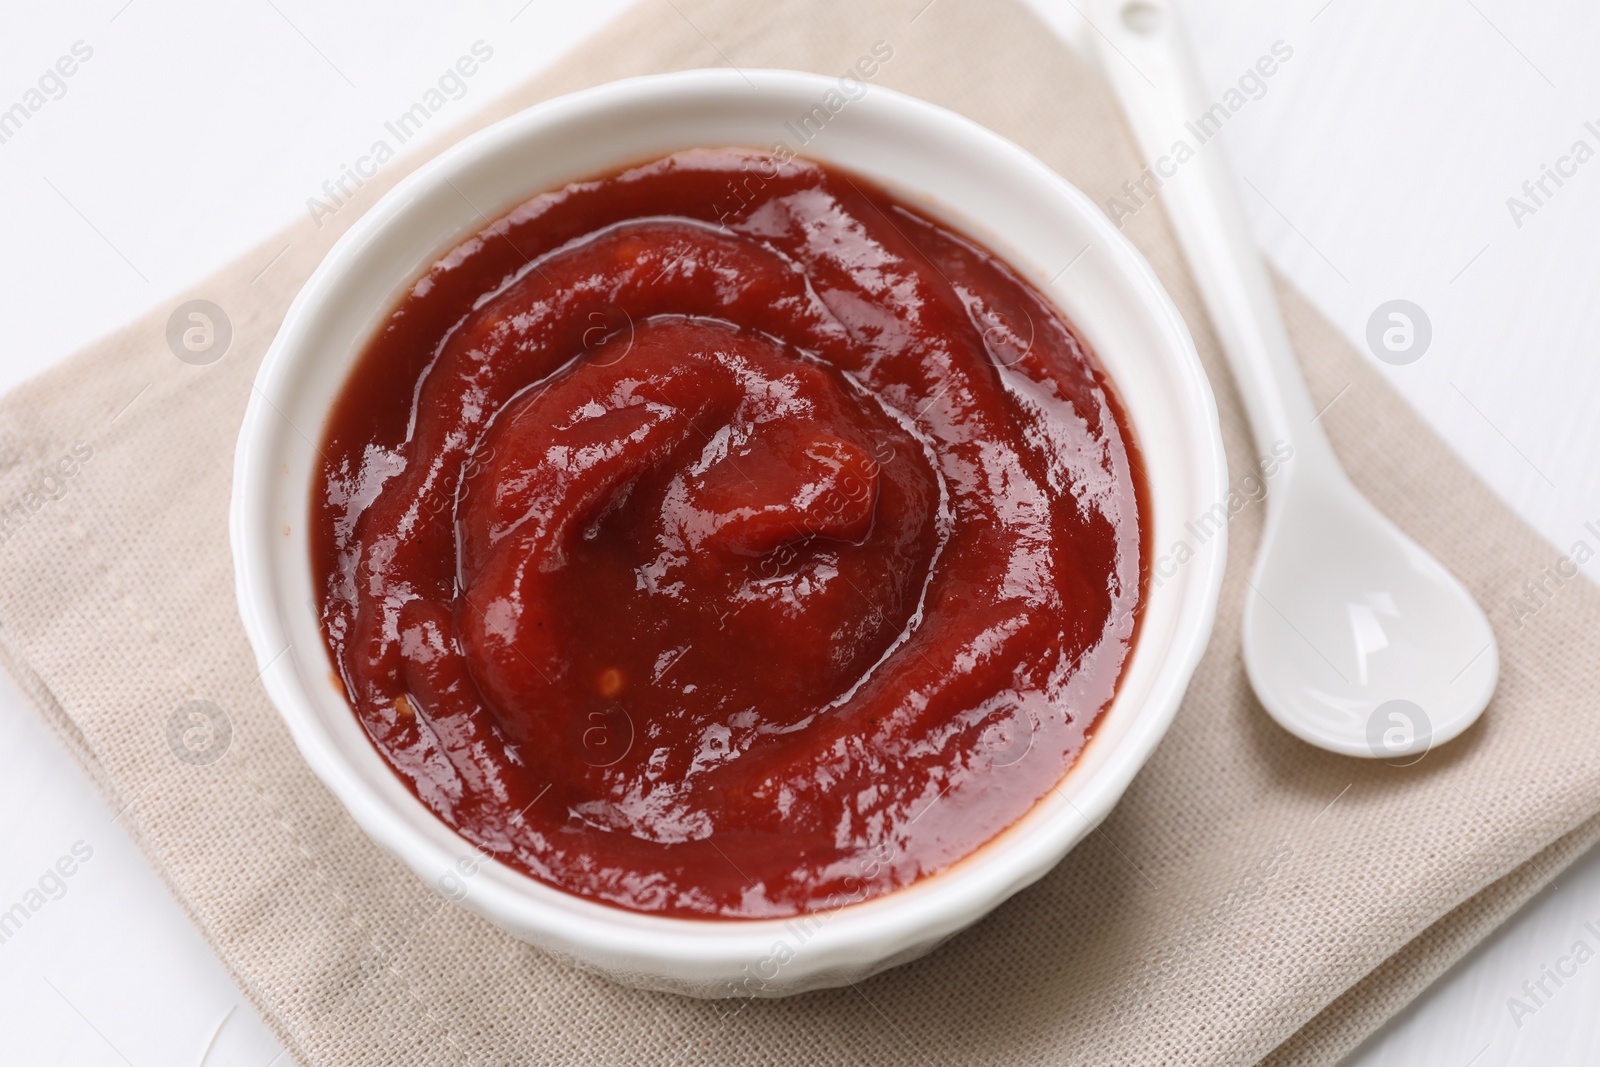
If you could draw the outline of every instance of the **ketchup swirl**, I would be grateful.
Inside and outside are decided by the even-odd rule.
[[[728,149],[689,151],[534,198],[439,260],[404,297],[358,363],[330,419],[312,525],[324,631],[350,701],[380,752],[427,806],[482,850],[560,888],[633,909],[682,916],[772,918],[877,896],[951,865],[1006,829],[1064,776],[1112,697],[1135,635],[1144,587],[1140,459],[1102,371],[1056,310],[998,258],[858,178],[799,158]]]

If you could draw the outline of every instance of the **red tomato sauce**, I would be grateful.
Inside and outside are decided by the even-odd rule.
[[[1103,371],[1057,310],[995,255],[861,179],[799,158],[728,149],[690,151],[533,198],[438,260],[405,294],[358,362],[328,422],[312,515],[322,626],[351,704],[382,756],[432,811],[481,850],[553,886],[629,909],[683,917],[777,918],[888,893],[953,864],[1008,828],[1064,777],[1111,699],[1134,641],[1146,584],[1141,458]]]

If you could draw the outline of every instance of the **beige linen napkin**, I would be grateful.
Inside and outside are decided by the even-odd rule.
[[[1328,1063],[1352,1047],[1600,835],[1600,748],[1591,717],[1600,684],[1600,591],[1580,580],[1559,584],[1534,616],[1514,618],[1507,600],[1559,556],[1490,495],[1295,291],[1282,290],[1288,320],[1330,435],[1358,485],[1472,588],[1497,624],[1505,666],[1497,700],[1477,727],[1408,768],[1329,755],[1292,738],[1270,722],[1247,688],[1236,634],[1263,507],[1252,503],[1233,520],[1230,569],[1209,653],[1168,736],[1109,820],[1053,873],[931,956],[853,988],[740,1006],[629,991],[547,958],[449,904],[368,841],[303,764],[262,692],[235,613],[226,526],[233,444],[257,364],[293,295],[339,233],[411,164],[391,164],[330,216],[299,224],[185,295],[216,302],[232,321],[227,354],[204,366],[178,360],[165,339],[170,307],[158,308],[0,403],[0,650],[252,1000],[302,1064],[791,1063],[811,1064]],[[1141,169],[1106,88],[1044,28],[1013,4],[875,0],[649,0],[476,124],[551,95],[622,75],[708,65],[783,66],[840,74],[883,40],[894,50],[874,80],[956,109],[1026,146],[1102,203]],[[1189,321],[1216,388],[1232,468],[1242,473],[1254,459],[1235,393],[1163,217],[1145,209],[1126,223]],[[208,747],[183,744],[197,699],[224,709]]]

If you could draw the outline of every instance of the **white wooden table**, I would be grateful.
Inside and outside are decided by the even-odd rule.
[[[1574,0],[1532,6],[1508,0],[1184,0],[1210,87],[1219,95],[1278,41],[1294,52],[1261,93],[1228,122],[1225,135],[1262,248],[1359,344],[1378,305],[1402,297],[1423,307],[1434,341],[1422,359],[1383,373],[1502,496],[1550,539],[1552,564],[1600,522],[1600,361],[1593,356],[1600,325],[1600,159],[1566,159],[1579,138],[1600,152],[1600,8]],[[286,223],[477,40],[494,54],[434,120],[453,123],[544,65],[626,6],[626,0],[476,0],[452,5],[396,0],[383,13],[293,0],[178,5],[170,0],[101,0],[74,6],[9,2],[0,43],[0,112],[41,87],[41,103],[18,128],[0,127],[0,302],[10,343],[0,357],[0,390],[42,370],[152,305],[164,302]],[[21,897],[76,848],[72,877],[45,881],[52,899],[0,946],[0,1039],[7,1062],[38,1064],[198,1064],[267,1067],[282,1052],[82,775],[9,680],[0,679],[0,910]],[[1600,1042],[1600,963],[1587,963],[1533,1014],[1514,1018],[1507,1001],[1559,960],[1600,916],[1600,857],[1590,855],[1368,1044],[1351,1063],[1449,1067],[1590,1062]],[[1089,33],[1071,0],[1027,0],[1059,32],[1081,47]],[[1488,604],[1506,622],[1510,605]]]

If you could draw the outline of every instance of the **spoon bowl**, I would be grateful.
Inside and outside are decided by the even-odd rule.
[[[1244,661],[1252,686],[1269,714],[1286,729],[1312,744],[1349,755],[1391,758],[1417,754],[1458,735],[1474,721],[1489,701],[1498,678],[1498,655],[1492,631],[1481,609],[1454,576],[1375,508],[1342,476],[1307,479],[1302,475],[1274,488],[1280,502],[1266,527],[1245,606],[1243,624]]]

